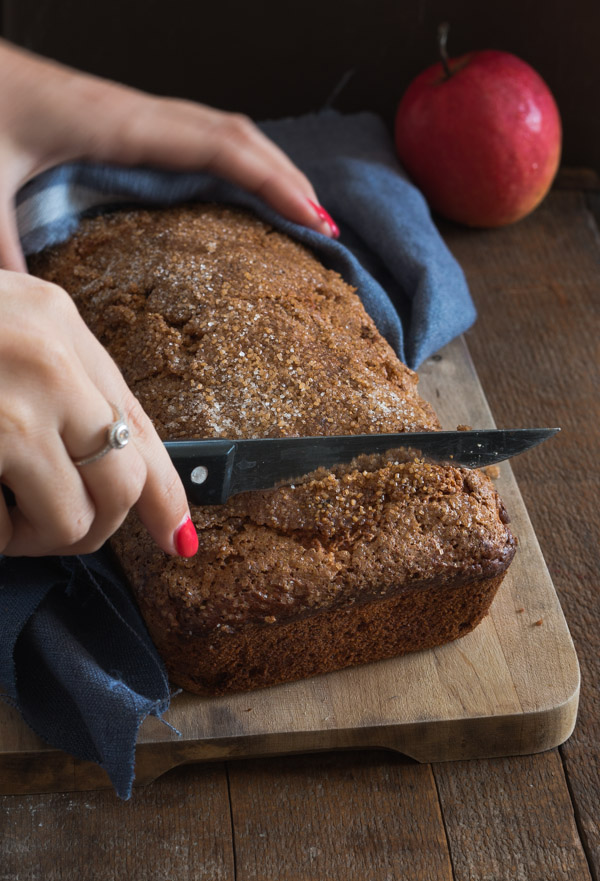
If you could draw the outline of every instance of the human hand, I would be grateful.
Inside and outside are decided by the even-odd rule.
[[[128,389],[115,363],[87,328],[70,297],[61,288],[32,277],[0,270],[0,476],[15,495],[17,506],[8,508],[0,492],[0,553],[12,556],[89,553],[99,548],[120,525],[133,504],[153,539],[168,553],[192,556],[198,545],[183,487],[166,450],[140,405]],[[122,410],[132,436],[128,444],[89,464],[77,468],[72,460],[90,456],[105,445],[107,425],[115,419],[110,402]]]
[[[46,169],[63,162],[81,159],[127,165],[151,165],[179,170],[212,172],[259,196],[281,214],[298,223],[335,237],[339,233],[335,224],[320,204],[311,184],[282,151],[246,117],[217,110],[190,101],[160,98],[85,74],[37,57],[0,40],[0,263],[4,269],[27,271],[18,238],[14,207],[14,195],[25,182]]]

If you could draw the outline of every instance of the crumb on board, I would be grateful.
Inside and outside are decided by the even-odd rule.
[[[464,424],[458,424],[456,430],[459,431],[473,431],[472,426]]]
[[[493,480],[498,479],[500,475],[500,469],[498,465],[493,464],[486,466],[482,469],[489,479]]]
[[[543,622],[543,618],[541,618],[536,621],[535,621],[533,626],[542,626]]]

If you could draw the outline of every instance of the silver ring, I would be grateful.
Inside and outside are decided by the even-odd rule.
[[[130,438],[130,431],[125,421],[122,411],[115,405],[109,402],[112,409],[115,419],[107,428],[105,445],[95,453],[91,455],[77,460],[73,460],[73,464],[78,467],[93,463],[101,458],[114,449],[116,450],[121,449],[126,446]]]

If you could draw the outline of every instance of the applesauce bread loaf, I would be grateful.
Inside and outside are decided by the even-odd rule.
[[[480,471],[427,462],[406,451],[315,472],[293,485],[237,495],[221,506],[191,508],[199,539],[199,553],[192,559],[171,558],[156,548],[133,512],[111,541],[174,684],[204,695],[258,688],[436,646],[466,634],[483,619],[516,550],[506,513],[491,481]],[[418,396],[416,375],[398,360],[365,311],[357,295],[336,273],[323,267],[311,252],[248,213],[223,206],[196,205],[160,210],[121,211],[84,221],[72,239],[31,259],[32,272],[69,290],[88,325],[112,355],[164,440],[194,437],[286,437],[439,429],[431,406]]]

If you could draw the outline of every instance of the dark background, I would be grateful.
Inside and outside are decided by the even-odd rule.
[[[381,114],[391,128],[396,104],[409,81],[437,58],[436,31],[440,21],[450,21],[449,51],[452,57],[473,49],[495,48],[513,52],[535,67],[553,90],[564,124],[563,166],[587,166],[600,172],[600,115],[598,111],[600,86],[600,0],[507,0],[501,4],[473,0],[404,2],[397,0],[305,0],[301,3],[270,0],[251,2],[174,0],[167,2],[132,0],[6,0],[1,4],[4,35],[16,43],[79,68],[157,93],[191,98],[226,109],[244,112],[256,119],[294,115],[322,108],[338,90],[332,104],[341,111],[374,110]]]

